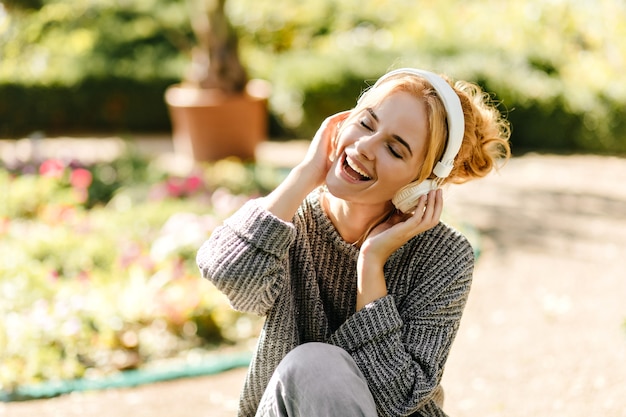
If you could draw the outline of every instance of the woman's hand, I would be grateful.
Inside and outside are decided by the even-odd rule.
[[[415,211],[411,214],[394,213],[390,218],[373,229],[365,239],[361,247],[357,264],[358,279],[357,284],[357,310],[373,301],[387,294],[383,268],[389,256],[416,235],[430,229],[438,224],[443,210],[443,199],[441,189],[432,191],[426,196],[422,196]]]
[[[314,137],[303,160],[295,169],[299,171],[305,182],[308,177],[312,182],[313,188],[322,184],[325,180],[327,174],[334,159],[336,150],[336,141],[340,125],[349,115],[350,111],[344,111],[328,117],[324,120]]]
[[[303,161],[296,166],[279,186],[265,197],[261,199],[261,203],[264,208],[286,222],[290,222],[301,203],[311,191],[324,182],[332,162],[331,158],[335,146],[334,142],[337,136],[339,123],[348,118],[349,112],[342,112],[327,118],[322,124],[312,141]]]
[[[413,213],[409,214],[403,214],[399,212],[394,213],[390,218],[373,229],[366,238],[363,244],[362,250],[368,251],[368,256],[375,255],[386,261],[389,256],[407,242],[413,237],[437,225],[440,219],[443,208],[443,204],[442,189],[430,191],[427,195],[422,196],[418,201],[418,205]]]

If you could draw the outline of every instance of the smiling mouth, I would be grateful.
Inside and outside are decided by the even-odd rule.
[[[351,164],[349,158],[344,154],[343,165],[343,171],[351,178],[356,181],[368,181],[372,179],[358,167]]]

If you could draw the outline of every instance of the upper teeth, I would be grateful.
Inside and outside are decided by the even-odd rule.
[[[350,158],[346,158],[346,161],[349,166],[355,171],[361,175],[367,178],[370,178],[368,174],[352,163],[351,162]]]

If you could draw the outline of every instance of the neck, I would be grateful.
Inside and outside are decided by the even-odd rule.
[[[322,207],[340,235],[347,242],[359,246],[370,230],[384,219],[390,212],[392,208],[390,204],[373,205],[352,203],[336,197],[326,191],[321,194],[322,203]]]

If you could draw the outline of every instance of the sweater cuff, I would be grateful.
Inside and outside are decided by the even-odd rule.
[[[400,330],[403,323],[396,307],[393,296],[388,295],[370,303],[354,314],[343,323],[331,337],[331,343],[340,347],[349,352],[353,352],[358,350],[369,343],[375,343],[384,338],[388,338],[390,334]]]
[[[234,214],[229,218],[225,220],[224,224],[238,235],[261,250],[275,255],[279,257],[283,256],[295,238],[296,230],[294,225],[284,221],[275,216],[261,206],[258,199],[254,199],[247,202]]]

